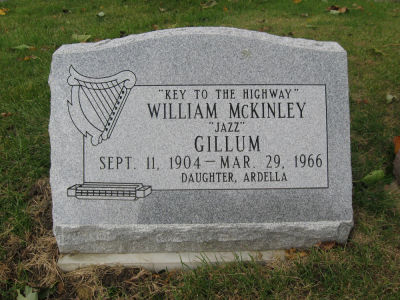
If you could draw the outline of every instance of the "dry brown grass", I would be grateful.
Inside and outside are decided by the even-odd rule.
[[[169,281],[172,273],[156,274],[140,268],[113,267],[103,266],[85,268],[66,273],[62,272],[57,265],[59,253],[56,241],[52,231],[51,193],[48,179],[46,178],[38,181],[32,190],[27,211],[31,218],[33,223],[31,232],[27,232],[23,240],[9,230],[3,233],[0,240],[6,252],[6,259],[0,262],[0,289],[7,289],[6,281],[16,283],[24,277],[22,284],[31,286],[38,290],[53,288],[51,299],[99,299],[110,298],[109,289],[117,289],[119,296],[131,299],[141,299],[157,295],[163,295],[168,298],[168,290],[164,287]],[[20,275],[25,272],[25,276]]]

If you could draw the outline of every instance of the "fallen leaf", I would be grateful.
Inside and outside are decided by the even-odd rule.
[[[317,247],[321,249],[326,251],[327,250],[331,250],[336,244],[336,242],[334,241],[329,241],[327,242],[320,242],[315,245]]]
[[[13,114],[10,112],[3,112],[2,114],[1,112],[1,117],[5,118],[10,116]]]
[[[105,15],[106,14],[102,11],[98,13],[97,16],[101,18],[103,18]]]
[[[358,99],[356,100],[357,104],[368,104],[369,103],[368,99]]]
[[[35,47],[24,44],[20,44],[22,45],[19,45],[11,48],[14,49],[19,50],[32,49]]]
[[[72,39],[80,42],[84,42],[88,41],[91,37],[91,35],[84,35],[72,34]]]
[[[160,13],[161,12],[165,12],[167,9],[160,7],[159,8]]]
[[[304,257],[308,256],[308,253],[305,251],[299,251],[298,253],[299,257]]]
[[[222,9],[226,12],[229,10],[227,9],[229,8],[225,7]]]
[[[397,152],[395,159],[393,163],[393,172],[395,176],[396,180],[399,185],[400,181],[400,152]]]
[[[400,149],[400,136],[396,136],[393,138],[394,148],[395,146],[394,150],[394,153],[397,154]]]
[[[286,250],[285,251],[285,257],[288,259],[293,259],[295,258],[295,254],[296,250],[295,248],[291,248]]]
[[[26,56],[22,58],[18,58],[19,61],[26,61],[39,59],[40,58],[34,55],[29,55],[31,56]]]
[[[362,182],[367,185],[373,184],[383,179],[385,175],[383,170],[374,170],[367,175],[361,179],[361,183]]]
[[[17,300],[36,300],[38,299],[38,295],[37,292],[33,292],[31,287],[27,286],[25,286],[25,288],[24,292],[25,296],[21,294],[20,290],[18,288],[17,293]]]
[[[156,24],[153,24],[152,27],[153,30],[158,30],[159,28],[160,27]]]
[[[213,7],[217,5],[217,1],[213,0],[209,1],[203,3],[200,3],[200,4],[202,7],[204,9]]]
[[[263,23],[267,20],[265,19],[260,19],[262,20],[257,20],[258,23]]]
[[[388,104],[392,103],[392,102],[397,100],[397,97],[390,94],[387,94],[386,97],[386,101]]]
[[[293,3],[297,4],[303,1],[301,0],[293,0]]]
[[[332,5],[327,8],[327,10],[332,14],[336,14],[334,15],[342,14],[348,12],[348,8],[346,7],[340,7],[336,5]]]
[[[7,15],[5,14],[10,10],[6,8],[1,8],[0,11],[0,15],[5,16],[3,15]]]
[[[285,255],[286,259],[291,260],[308,256],[308,252],[306,251],[299,250],[295,248],[293,248],[285,250]]]
[[[299,16],[304,17],[309,17],[309,14],[307,13],[303,13]]]

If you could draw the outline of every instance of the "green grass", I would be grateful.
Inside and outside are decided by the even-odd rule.
[[[0,241],[19,238],[21,248],[30,244],[29,235],[37,226],[27,209],[35,192],[33,188],[39,179],[48,177],[50,162],[50,147],[47,129],[49,117],[50,93],[47,83],[52,53],[62,44],[73,43],[72,34],[91,34],[90,42],[160,29],[189,26],[226,26],[265,31],[273,34],[327,41],[337,41],[347,50],[349,67],[352,161],[354,189],[355,228],[347,244],[328,251],[313,249],[303,258],[298,257],[273,267],[241,262],[214,267],[206,264],[197,270],[160,276],[163,283],[157,291],[150,288],[139,289],[141,297],[212,298],[309,298],[313,299],[330,298],[400,299],[400,196],[383,191],[384,186],[392,181],[393,137],[400,134],[400,100],[387,105],[385,97],[388,92],[400,98],[400,4],[393,1],[318,1],[304,0],[297,5],[290,1],[262,1],[218,0],[218,5],[205,9],[199,4],[206,1],[154,1],[150,0],[78,1],[11,0],[0,4],[9,10],[5,16],[0,16],[0,113],[11,113],[0,118]],[[10,278],[0,278],[0,290],[3,298],[15,298],[17,289],[29,282],[29,275],[21,269]],[[385,179],[370,186],[363,185],[359,180],[375,169],[385,169]],[[3,242],[0,246],[0,267],[9,265],[11,260],[18,265],[19,255],[11,256]],[[132,296],[129,291],[115,284],[104,284],[108,297]],[[342,15],[330,15],[325,9],[332,4],[349,7],[351,11]],[[12,48],[26,43],[34,49],[16,50]],[[102,19],[96,16],[100,10],[106,14]],[[354,9],[355,2],[364,9]],[[143,287],[149,286],[145,281]],[[47,288],[42,285],[36,288]]]

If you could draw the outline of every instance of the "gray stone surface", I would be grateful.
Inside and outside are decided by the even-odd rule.
[[[347,67],[346,51],[336,43],[278,37],[264,33],[228,28],[182,28],[159,31],[88,44],[64,45],[54,53],[49,81],[51,92],[51,115],[49,128],[51,143],[51,181],[53,204],[54,233],[62,253],[100,253],[234,251],[279,249],[310,246],[319,241],[335,240],[345,242],[353,224]],[[198,173],[217,176],[216,172],[225,173],[227,179],[219,182],[188,182],[182,179]],[[246,99],[245,91],[265,90],[266,99]],[[241,152],[234,148],[236,136],[245,137],[246,150]],[[196,98],[196,90],[207,90],[207,99]],[[227,131],[232,121],[231,132],[215,132],[223,122]],[[167,90],[177,90],[176,99],[167,99]],[[177,156],[190,158],[179,169]],[[109,196],[116,190],[130,191],[132,194]],[[154,106],[161,107],[157,118],[149,112]],[[221,166],[221,159],[230,158],[230,168]],[[198,104],[202,113],[194,116]],[[222,97],[224,88],[230,97]],[[264,177],[259,181],[257,171]],[[271,112],[275,104],[275,117]],[[208,152],[208,135],[211,145]],[[237,156],[238,164],[233,164]]]
[[[285,260],[285,250],[270,250],[268,251],[251,251],[229,252],[182,252],[178,253],[172,252],[164,253],[158,253],[154,252],[150,253],[106,254],[71,254],[61,255],[58,262],[59,267],[64,271],[72,271],[79,268],[87,267],[93,265],[105,265],[112,266],[121,265],[130,267],[135,266],[139,266],[157,272],[167,269],[167,270],[194,268],[204,263],[205,259],[209,263],[233,262],[238,260],[245,261],[270,262],[274,260]]]

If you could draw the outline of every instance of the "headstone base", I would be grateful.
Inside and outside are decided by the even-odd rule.
[[[160,253],[143,253],[121,254],[71,254],[63,255],[59,258],[58,265],[62,271],[72,271],[81,268],[96,265],[104,265],[113,266],[120,265],[128,267],[142,267],[149,270],[157,272],[164,269],[170,270],[188,268],[194,268],[200,265],[204,262],[212,263],[223,262],[232,262],[237,260],[246,261],[254,260],[258,262],[270,262],[274,260],[281,260],[285,259],[285,250],[270,250],[268,251],[251,251],[229,252],[206,252]]]

